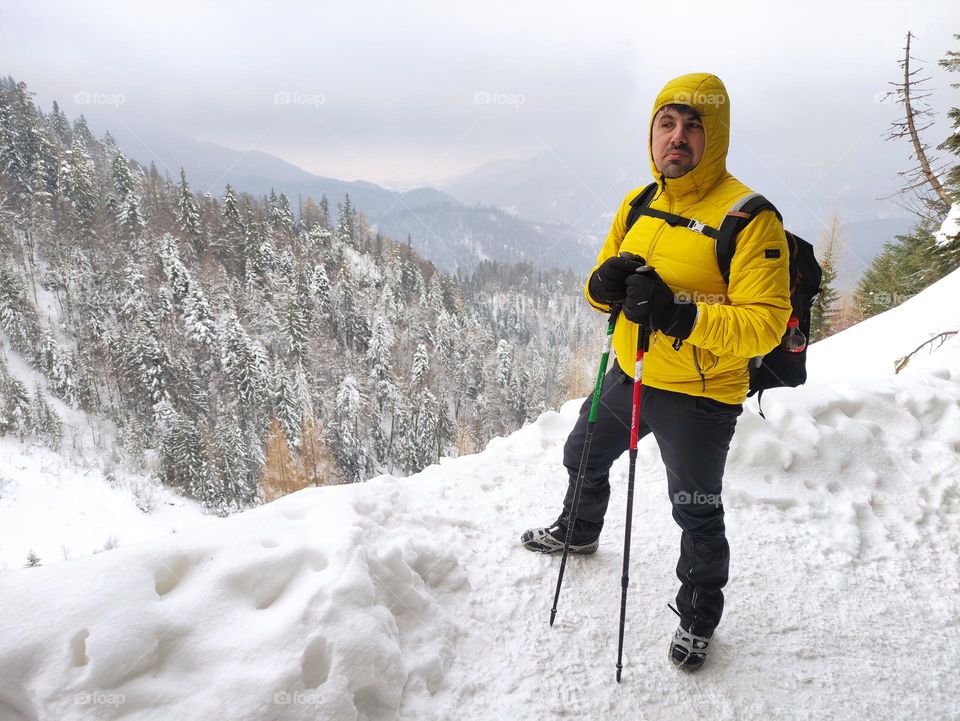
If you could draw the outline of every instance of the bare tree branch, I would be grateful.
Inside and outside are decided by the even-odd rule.
[[[916,348],[905,356],[900,358],[895,361],[895,373],[899,373],[908,363],[911,357],[921,350],[925,345],[931,344],[939,339],[941,343],[936,347],[938,348],[951,336],[956,335],[958,331],[953,330],[942,332],[922,343]]]

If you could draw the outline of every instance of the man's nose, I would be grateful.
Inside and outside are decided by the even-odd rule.
[[[681,126],[676,128],[670,137],[670,141],[671,145],[679,147],[686,144],[686,136],[685,129]]]

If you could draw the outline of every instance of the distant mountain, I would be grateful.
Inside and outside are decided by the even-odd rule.
[[[596,237],[563,225],[535,223],[520,220],[497,208],[441,204],[422,206],[402,206],[381,217],[376,224],[377,229],[396,240],[412,235],[414,248],[441,268],[450,269],[472,265],[482,260],[505,262],[528,262],[539,268],[556,267],[585,272],[593,265],[599,248]]]
[[[441,183],[440,188],[460,201],[498,207],[523,219],[562,223],[586,237],[593,237],[597,246],[608,231],[615,212],[627,192],[652,181],[646,149],[641,140],[628,147],[604,147],[602,142],[571,148],[546,150],[526,160],[498,160],[484,165],[467,174]],[[733,153],[728,165],[736,176],[771,200],[783,214],[786,227],[815,244],[833,213],[838,211],[846,234],[847,251],[841,261],[838,287],[851,290],[884,244],[910,229],[914,221],[891,201],[878,199],[889,193],[884,176],[874,167],[870,158],[858,158],[833,166],[778,157],[757,157],[741,151],[739,156]]]
[[[579,145],[547,149],[525,160],[498,160],[486,164],[469,173],[439,183],[439,188],[466,204],[494,205],[525,219],[561,223],[601,236],[605,235],[617,206],[628,191],[653,181],[644,136],[623,144],[611,139],[590,139]],[[750,187],[767,196],[782,212],[788,225],[801,233],[814,234],[836,208],[845,224],[908,216],[892,200],[880,200],[899,188],[899,181],[889,169],[890,159],[862,154],[843,158],[841,162],[813,161],[808,158],[776,155],[757,156],[741,143],[734,143],[728,161],[729,170]]]
[[[596,255],[598,242],[593,235],[566,227],[558,222],[542,223],[517,219],[512,212],[498,208],[464,204],[445,192],[432,188],[417,188],[403,192],[393,191],[367,181],[346,181],[314,175],[272,155],[259,151],[241,151],[162,131],[144,131],[137,135],[123,129],[118,132],[111,131],[120,148],[131,157],[145,165],[156,162],[158,169],[175,179],[182,165],[194,192],[221,195],[228,181],[234,189],[258,195],[266,195],[272,190],[286,194],[295,210],[307,197],[318,201],[324,194],[333,206],[349,194],[354,205],[363,211],[372,227],[395,239],[404,240],[409,233],[413,248],[441,268],[469,270],[485,259],[507,262],[527,261],[539,268],[570,269],[581,272],[590,267]]]
[[[333,206],[347,194],[375,228],[401,241],[410,234],[414,248],[443,268],[470,268],[483,259],[532,262],[539,268],[555,267],[583,271],[591,265],[615,211],[626,192],[651,180],[646,148],[641,140],[623,148],[601,140],[579,146],[546,150],[528,159],[498,159],[434,188],[417,188],[400,193],[366,181],[346,181],[314,175],[288,162],[261,151],[241,151],[161,131],[144,131],[136,136],[122,128],[112,132],[121,148],[144,165],[154,161],[173,178],[182,164],[195,191],[221,194],[228,181],[236,189],[259,195],[284,191],[294,207],[309,196],[317,200],[325,194]],[[891,201],[880,201],[884,183],[851,162],[825,168],[822,163],[732,154],[729,164],[736,176],[765,194],[781,210],[788,228],[815,243],[834,209],[839,210],[847,236],[848,251],[841,262],[838,287],[850,290],[883,245],[913,224]]]

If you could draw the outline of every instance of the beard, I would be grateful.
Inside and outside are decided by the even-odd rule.
[[[696,166],[691,157],[687,156],[679,159],[664,160],[661,170],[662,174],[667,178],[677,178],[683,176]]]

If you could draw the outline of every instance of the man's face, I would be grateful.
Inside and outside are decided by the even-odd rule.
[[[705,145],[705,135],[702,121],[693,114],[683,112],[675,108],[667,107],[658,112],[653,123],[651,142],[653,159],[656,167],[666,178],[678,178],[693,169],[702,158]]]

